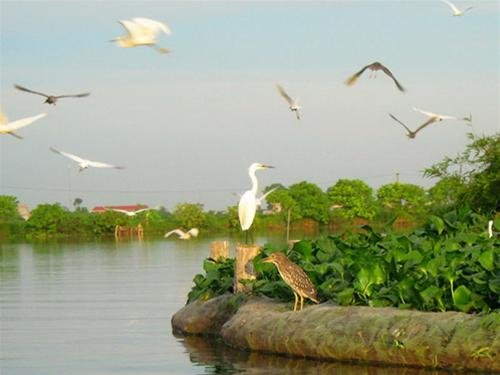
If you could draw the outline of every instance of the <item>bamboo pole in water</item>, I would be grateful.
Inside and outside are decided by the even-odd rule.
[[[229,246],[229,241],[225,240],[223,241],[214,241],[211,243],[210,252],[210,258],[217,262],[222,261],[228,258],[229,258],[230,247]]]
[[[238,244],[236,247],[236,258],[235,273],[234,286],[233,288],[235,292],[240,292],[249,290],[239,280],[252,280],[256,279],[256,273],[254,269],[252,261],[255,256],[259,254],[261,247],[257,245],[248,245]]]

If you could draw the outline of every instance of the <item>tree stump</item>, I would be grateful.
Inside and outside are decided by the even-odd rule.
[[[210,258],[217,262],[222,261],[228,258],[229,258],[229,254],[230,250],[229,241],[225,240],[223,241],[214,241],[211,243],[210,252]]]
[[[245,286],[239,281],[247,279],[252,280],[256,279],[256,273],[254,269],[252,261],[255,256],[260,253],[261,247],[257,245],[248,245],[238,244],[236,247],[236,258],[235,273],[234,286],[233,288],[235,292],[240,292],[247,291],[248,287]]]

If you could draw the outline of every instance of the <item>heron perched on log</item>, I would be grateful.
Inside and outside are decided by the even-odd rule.
[[[280,252],[275,252],[268,257],[263,259],[262,262],[267,263],[272,263],[276,266],[281,277],[286,284],[291,287],[295,298],[294,307],[293,311],[296,311],[299,300],[300,300],[300,311],[303,308],[304,298],[308,298],[314,302],[319,303],[315,286],[313,284],[305,272],[297,265],[289,260],[285,254]]]

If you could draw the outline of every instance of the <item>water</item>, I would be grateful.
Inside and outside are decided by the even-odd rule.
[[[194,337],[175,337],[172,333],[170,321],[172,315],[186,303],[186,296],[192,285],[192,277],[201,271],[202,260],[207,256],[212,239],[188,241],[165,240],[79,243],[0,244],[0,371],[1,375],[20,374],[177,374],[216,374],[248,373],[257,374],[273,373],[284,374],[324,373],[361,374],[438,374],[421,370],[359,366],[291,358],[231,350],[217,341]]]

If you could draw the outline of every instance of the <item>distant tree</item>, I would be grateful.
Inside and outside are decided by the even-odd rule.
[[[227,207],[228,223],[228,227],[233,230],[241,230],[241,227],[239,222],[238,211],[238,206],[234,205],[236,206],[231,206]]]
[[[342,206],[337,209],[339,216],[350,219],[358,217],[370,219],[374,216],[376,211],[372,188],[362,181],[358,179],[339,179],[336,184],[328,188],[327,192],[331,205]]]
[[[17,210],[18,203],[19,203],[16,197],[12,196],[0,195],[0,223],[4,223],[14,221],[12,220],[17,220],[21,219],[21,218]]]
[[[77,197],[77,198],[74,199],[73,205],[76,210],[78,210],[83,202],[83,200],[82,199]]]
[[[289,192],[290,196],[296,203],[293,210],[294,213],[300,215],[300,217],[312,219],[322,223],[327,223],[329,220],[329,200],[327,194],[320,189],[317,185],[304,181],[289,186]]]
[[[205,225],[206,221],[205,215],[203,211],[203,205],[201,204],[181,203],[176,206],[173,211],[173,215],[176,222],[183,228],[187,230],[194,227],[202,227]]]
[[[464,189],[459,192],[458,197],[461,204],[468,205],[473,209],[487,213],[500,210],[500,132],[490,136],[476,136],[472,134],[468,134],[470,141],[465,150],[454,158],[446,157],[440,162],[424,170],[424,176],[428,177],[443,178],[449,178],[454,177],[459,180],[464,185]]]
[[[291,219],[294,220],[299,219],[302,217],[298,211],[299,210],[293,209],[297,206],[297,202],[291,197],[290,190],[280,184],[272,184],[264,189],[265,193],[275,187],[278,189],[274,191],[267,196],[266,199],[269,205],[278,204],[280,205],[282,210],[279,214],[286,223],[288,214],[288,210],[291,209]]]
[[[396,214],[405,216],[409,215],[411,216],[423,214],[427,209],[426,207],[427,199],[425,191],[422,187],[413,184],[401,183],[395,183],[387,184],[380,187],[376,194],[378,202],[383,208],[392,210]]]
[[[463,182],[463,179],[459,176],[447,176],[438,181],[435,185],[428,190],[429,200],[433,209],[443,210],[448,210],[460,204],[460,198],[463,193],[466,186]]]
[[[31,215],[27,222],[26,226],[29,231],[42,233],[51,235],[61,233],[64,229],[63,225],[66,218],[67,212],[59,203],[54,204],[39,204],[31,213]]]

